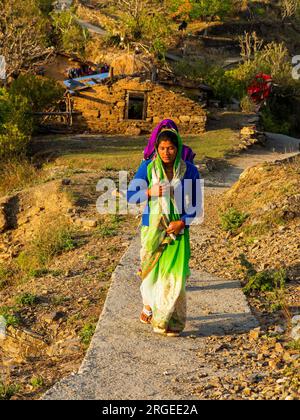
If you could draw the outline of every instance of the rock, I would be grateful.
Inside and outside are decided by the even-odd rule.
[[[51,357],[56,356],[62,355],[65,356],[70,356],[81,351],[81,346],[80,339],[78,338],[72,338],[65,340],[61,340],[57,342],[53,345],[47,350],[47,355]]]
[[[43,318],[44,322],[48,323],[46,324],[51,324],[51,323],[59,321],[59,320],[64,318],[66,314],[63,312],[53,312],[53,313],[45,315]]]
[[[133,136],[137,136],[141,135],[142,130],[141,129],[141,128],[133,126],[129,126],[126,130],[125,133],[126,135]]]
[[[185,123],[190,122],[191,118],[192,117],[185,115],[183,115],[179,117],[180,122]]]
[[[0,348],[7,357],[11,357],[15,363],[21,363],[25,361],[29,358],[32,358],[40,356],[45,353],[48,346],[40,335],[37,334],[25,329],[19,329],[9,326],[6,331],[6,335],[5,339],[0,341]]]
[[[98,220],[96,219],[92,219],[79,218],[75,219],[74,223],[79,226],[83,228],[87,228],[88,229],[97,227],[98,223]]]
[[[66,179],[62,179],[61,183],[63,184],[61,185],[67,186],[71,184],[71,179],[65,178]]]
[[[300,315],[297,315],[293,317],[291,321],[292,321],[292,325],[295,325],[300,324]]]
[[[282,326],[278,325],[277,324],[274,328],[274,332],[276,335],[280,335],[284,333],[285,331],[285,330]]]
[[[0,203],[0,233],[2,233],[6,230],[8,226],[7,217],[5,210],[5,206],[4,203]]]
[[[292,325],[293,327],[291,333],[291,338],[294,340],[300,340],[300,315],[297,315],[292,318]]]
[[[283,347],[280,343],[276,343],[275,348],[276,353],[282,353],[284,352],[284,348]]]
[[[249,339],[250,341],[254,341],[258,340],[259,336],[260,338],[260,334],[261,330],[259,326],[258,328],[256,328],[250,331],[249,335]]]

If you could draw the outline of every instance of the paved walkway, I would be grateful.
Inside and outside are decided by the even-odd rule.
[[[113,275],[113,281],[95,334],[88,353],[78,374],[65,379],[47,392],[44,399],[178,399],[191,398],[186,387],[176,387],[176,376],[187,379],[195,374],[197,362],[196,350],[203,348],[203,337],[213,334],[228,334],[239,331],[244,331],[256,326],[256,321],[250,312],[239,282],[222,280],[205,273],[193,272],[188,287],[188,323],[183,336],[179,338],[168,338],[153,334],[150,326],[145,326],[139,322],[138,317],[141,307],[138,278],[134,274],[137,270],[139,262],[139,241],[138,236],[130,246]]]

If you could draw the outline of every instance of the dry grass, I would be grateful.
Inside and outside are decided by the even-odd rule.
[[[14,191],[19,190],[32,185],[40,180],[41,180],[41,171],[37,170],[32,164],[25,159],[21,160],[14,160],[7,162],[1,162],[0,173],[0,196],[8,194]]]
[[[242,227],[243,232],[248,236],[255,235],[259,236],[265,234],[273,227],[287,224],[292,218],[286,217],[287,213],[299,212],[297,197],[299,193],[300,177],[300,156],[297,156],[293,161],[282,164],[271,163],[267,164],[263,164],[249,169],[240,180],[225,194],[224,201],[221,206],[223,212],[229,208],[234,208],[241,212],[245,212],[249,213],[249,217]]]

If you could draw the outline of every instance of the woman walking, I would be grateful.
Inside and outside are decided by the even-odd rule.
[[[138,191],[139,195],[138,203],[147,201],[142,218],[141,241],[141,266],[140,275],[142,280],[141,291],[144,307],[140,317],[141,323],[152,324],[154,332],[170,336],[177,336],[185,329],[186,317],[186,280],[190,274],[189,266],[190,252],[189,225],[199,212],[199,190],[198,186],[200,177],[197,169],[191,162],[182,160],[182,140],[177,130],[173,128],[163,128],[155,141],[155,153],[150,161],[144,159],[128,189],[127,198],[130,203]],[[140,190],[141,180],[144,184],[144,189]],[[189,180],[188,185],[185,180]]]

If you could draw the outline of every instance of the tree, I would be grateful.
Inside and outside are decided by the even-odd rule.
[[[17,0],[2,0],[0,12],[0,54],[5,57],[7,65],[7,79],[11,76],[17,76],[21,70],[32,71],[35,67],[45,63],[45,62],[53,52],[53,49],[48,47],[47,41],[47,37],[49,30],[47,19],[43,15],[36,0],[28,0],[25,2]]]
[[[72,10],[65,10],[60,12],[54,10],[51,14],[52,22],[54,28],[54,32],[57,38],[57,43],[59,48],[66,52],[71,53],[77,53],[84,56],[86,44],[89,38],[89,34],[87,29],[83,28],[77,23],[75,15]]]
[[[163,56],[166,48],[166,44],[170,29],[168,15],[163,1],[157,0],[116,0],[120,11],[120,19],[117,26],[114,31],[129,44],[139,44],[142,48],[155,53],[159,56]]]

